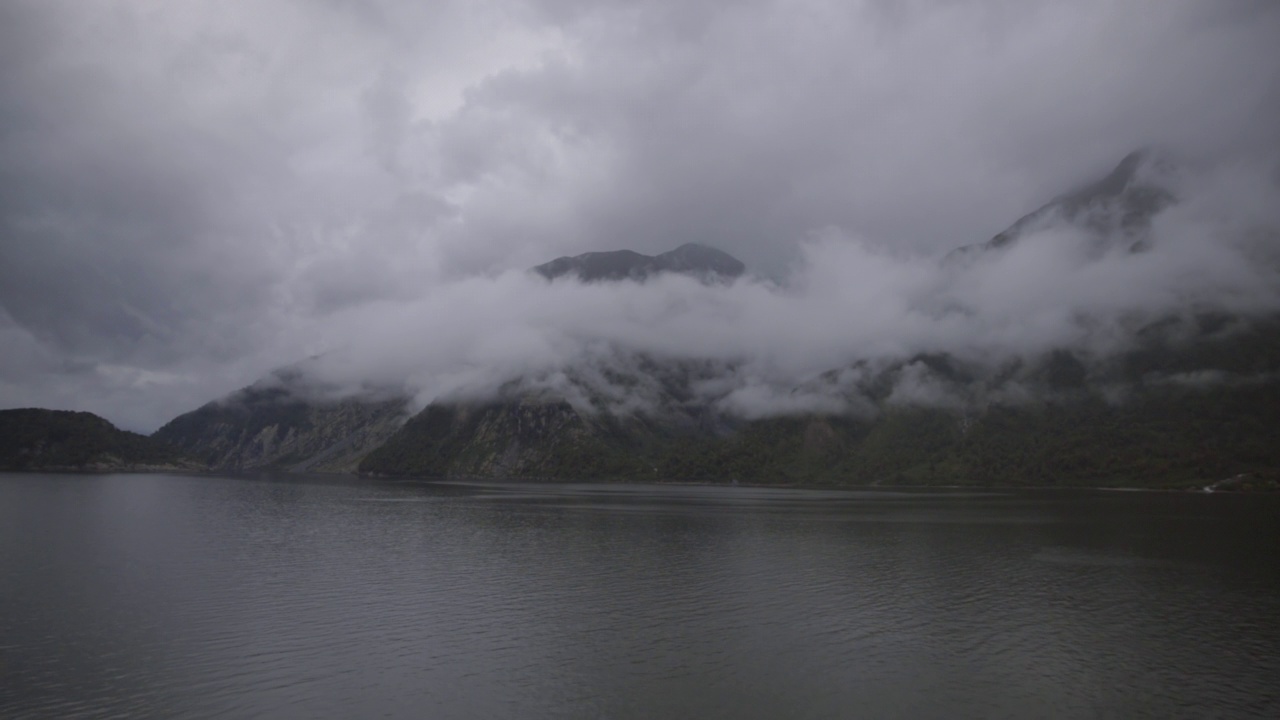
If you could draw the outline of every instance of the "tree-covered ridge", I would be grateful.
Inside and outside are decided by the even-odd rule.
[[[1099,396],[1028,406],[995,405],[973,414],[935,408],[893,407],[868,420],[840,417],[775,418],[750,422],[724,437],[700,432],[662,438],[642,431],[630,434],[616,421],[613,432],[565,405],[542,405],[535,411],[521,403],[429,408],[360,465],[363,472],[442,477],[523,477],[590,480],[745,482],[762,484],[1056,486],[1197,487],[1242,475],[1258,489],[1275,488],[1280,477],[1280,383],[1256,386],[1213,389],[1178,388],[1147,391],[1116,405]],[[519,426],[533,416],[551,417],[546,426],[560,429],[540,438],[536,433],[500,434],[492,429]]]
[[[869,422],[836,422],[814,419],[760,423],[729,442],[696,443],[668,457],[662,466],[674,478],[713,480],[719,475],[758,482],[788,482],[865,485],[877,484],[1196,487],[1241,475],[1251,476],[1259,487],[1273,487],[1280,476],[1280,384],[1220,390],[1212,392],[1184,388],[1144,394],[1114,405],[1099,396],[1031,406],[993,406],[973,415],[920,407],[891,409]]]
[[[119,429],[106,420],[92,413],[29,408],[25,409],[0,410],[0,470],[122,470],[183,470],[196,468],[196,464],[181,450],[162,441]]]

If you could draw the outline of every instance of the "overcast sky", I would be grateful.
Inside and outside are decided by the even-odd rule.
[[[536,317],[507,310],[539,304],[511,273],[560,255],[619,247],[655,253],[692,241],[721,247],[761,274],[780,278],[823,262],[871,280],[880,272],[903,280],[891,292],[915,292],[935,281],[912,279],[929,257],[989,237],[1053,196],[1105,173],[1133,148],[1162,143],[1204,163],[1263,165],[1263,176],[1280,177],[1280,4],[1270,0],[898,0],[392,1],[9,0],[0,4],[0,408],[27,405],[92,410],[128,428],[146,431],[275,367],[369,333],[407,352],[390,365],[434,374],[453,365],[425,362],[461,315],[473,336],[498,321],[510,343],[451,356],[454,365],[543,353],[562,337],[522,330],[584,300],[547,301]],[[629,317],[669,317],[671,298],[695,297],[778,320],[792,317],[738,288],[732,302],[680,283],[646,299],[621,301]],[[820,306],[835,319],[861,311],[867,332],[902,319],[872,308],[906,301],[868,291]],[[821,343],[801,348],[812,366],[849,348]],[[560,335],[617,325],[607,313]],[[737,352],[761,352],[740,336],[719,339]],[[887,347],[908,341],[881,333]],[[797,341],[765,332],[765,342]]]

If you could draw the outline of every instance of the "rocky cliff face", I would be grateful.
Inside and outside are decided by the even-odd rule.
[[[364,397],[329,399],[315,397],[294,382],[272,382],[259,383],[172,420],[152,436],[185,450],[209,469],[227,471],[270,469],[301,472],[353,472],[365,455],[396,432],[406,416],[407,397],[382,398]]]
[[[624,448],[616,430],[617,420],[608,416],[582,412],[563,400],[526,397],[475,403],[435,403],[413,418],[381,447],[370,453],[360,465],[361,472],[389,475],[411,475],[435,477],[528,478],[584,477],[610,473]]]

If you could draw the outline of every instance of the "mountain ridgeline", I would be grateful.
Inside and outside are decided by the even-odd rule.
[[[1130,153],[1105,177],[1061,196],[1020,218],[1008,228],[983,243],[961,247],[948,254],[943,262],[954,263],[974,259],[982,254],[1010,247],[1027,234],[1058,224],[1068,224],[1085,231],[1102,241],[1123,242],[1130,250],[1139,251],[1147,247],[1147,237],[1152,219],[1161,211],[1177,202],[1177,196],[1167,185],[1168,176],[1176,170],[1177,163],[1161,151],[1146,149]]]
[[[31,408],[0,410],[0,471],[81,471],[104,472],[149,470],[154,471],[192,471],[201,469],[200,464],[180,449],[157,439],[118,429],[108,421],[92,413]]]
[[[1218,487],[1224,489],[1280,489],[1280,316],[1244,316],[1193,310],[1127,329],[1126,350],[1100,357],[1067,347],[980,364],[939,351],[872,363],[857,359],[791,389],[790,412],[764,415],[741,411],[730,396],[742,368],[732,360],[658,358],[622,347],[556,370],[555,377],[524,377],[462,397],[437,397],[415,414],[409,392],[377,389],[343,393],[315,381],[304,362],[174,419],[149,438],[123,433],[86,414],[0,414],[0,464],[6,469],[179,467],[221,471],[356,472],[375,475],[450,478],[727,482],[848,486],[905,485]],[[1040,207],[984,243],[961,247],[943,259],[944,267],[963,267],[995,258],[1039,230],[1064,224],[1120,254],[1148,252],[1153,217],[1178,201],[1169,158],[1147,150],[1129,155],[1105,177]],[[555,282],[644,282],[666,273],[687,275],[709,284],[729,284],[746,273],[744,264],[720,250],[689,243],[653,257],[625,250],[558,258],[530,271]]]
[[[1236,318],[1210,312],[1170,318],[1136,329],[1129,351],[1101,361],[1066,347],[988,367],[970,366],[944,353],[919,356],[872,368],[861,362],[829,373],[858,375],[855,386],[818,388],[830,396],[847,395],[846,412],[808,412],[750,420],[724,412],[717,400],[692,390],[699,378],[682,371],[677,363],[635,357],[610,369],[615,386],[661,388],[641,409],[618,413],[589,381],[558,395],[510,384],[485,402],[435,401],[360,463],[360,471],[377,474],[496,478],[511,477],[860,485],[889,484],[1200,486],[1278,488],[1280,461],[1280,318]],[[1146,150],[1127,155],[1107,176],[1048,202],[984,243],[959,248],[944,259],[944,265],[978,262],[1013,246],[1029,234],[1062,224],[1095,239],[1099,247],[1117,243],[1128,253],[1148,250],[1153,217],[1179,200],[1168,181],[1177,165],[1162,153]],[[562,258],[534,269],[550,279],[567,275],[586,282],[648,278],[657,259],[623,251]],[[894,397],[905,378],[943,398],[943,402]]]

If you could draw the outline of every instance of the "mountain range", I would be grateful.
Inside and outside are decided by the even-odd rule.
[[[472,399],[437,398],[417,410],[408,391],[332,393],[307,374],[305,364],[273,373],[257,383],[175,418],[148,438],[116,430],[99,417],[30,410],[0,412],[0,469],[83,469],[174,468],[234,472],[262,470],[432,477],[628,480],[854,485],[1038,485],[1280,488],[1280,317],[1244,318],[1218,312],[1201,312],[1138,326],[1125,351],[1100,359],[1065,347],[991,364],[969,362],[945,353],[919,354],[876,364],[855,360],[793,389],[793,395],[837,400],[832,406],[760,418],[727,411],[706,388],[739,370],[732,361],[659,359],[624,347],[559,371],[559,385],[519,377]],[[1168,179],[1174,163],[1159,153],[1141,150],[1124,158],[1112,172],[1031,212],[986,242],[959,248],[944,258],[943,266],[980,263],[1040,229],[1065,224],[1131,254],[1147,251],[1152,218],[1180,200]],[[747,271],[742,262],[714,248],[688,243],[656,257],[624,250],[557,258],[530,271],[554,282],[643,282],[665,273],[685,274],[707,283],[732,283]],[[928,388],[947,402],[912,401],[898,396],[903,385]],[[617,388],[644,400],[619,409]]]

